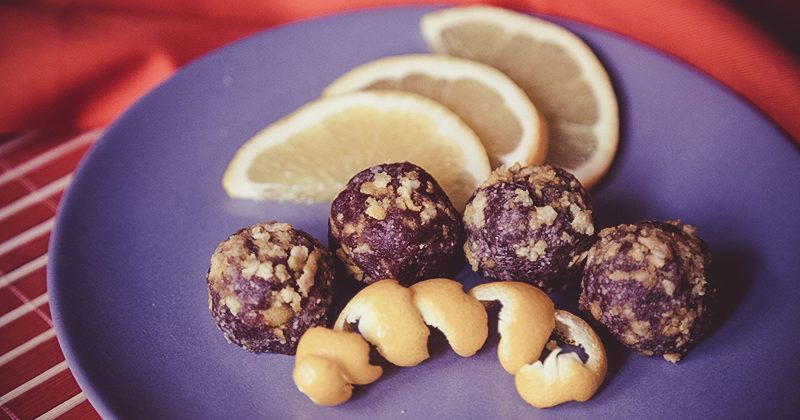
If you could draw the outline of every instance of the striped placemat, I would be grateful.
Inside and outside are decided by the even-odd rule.
[[[75,167],[89,148],[99,138],[102,129],[79,133],[59,133],[31,132],[23,135],[0,137],[0,419],[99,418],[72,375],[57,341],[50,310],[46,282],[49,237],[54,225],[56,210],[64,192],[72,180]]]

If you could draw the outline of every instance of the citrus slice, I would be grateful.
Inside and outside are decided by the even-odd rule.
[[[419,54],[389,57],[366,63],[351,70],[332,83],[324,90],[323,95],[378,89],[387,89],[407,91],[419,94],[441,103],[456,113],[478,136],[486,149],[492,168],[505,164],[510,166],[518,162],[526,165],[543,163],[546,154],[547,144],[544,121],[525,93],[506,75],[493,67],[477,62],[444,55]]]
[[[491,172],[485,150],[476,135],[450,110],[436,102],[418,95],[404,92],[375,91],[353,93],[321,98],[311,102],[262,130],[240,147],[224,173],[222,185],[231,197],[298,202],[318,202],[331,200],[354,174],[375,164],[408,161],[424,168],[437,180],[458,209],[462,210],[470,194]]]
[[[574,34],[555,24],[527,15],[489,6],[466,6],[446,9],[426,14],[421,21],[422,34],[432,51],[475,60],[494,66],[506,74],[523,89],[546,119],[548,130],[548,150],[546,162],[569,170],[587,187],[594,186],[609,168],[617,149],[619,125],[617,101],[607,73],[598,59],[587,45]]]

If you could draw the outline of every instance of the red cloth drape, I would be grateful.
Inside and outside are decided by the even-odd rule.
[[[93,127],[108,124],[137,98],[186,62],[212,49],[264,28],[309,17],[358,8],[402,4],[402,1],[376,0],[279,1],[245,0],[226,2],[215,0],[40,0],[0,5],[0,89],[4,94],[0,106],[0,133],[52,126]],[[674,0],[648,1],[612,0],[503,0],[490,3],[516,9],[569,18],[629,36],[675,56],[717,79],[755,104],[796,140],[800,139],[800,63],[751,21],[723,2],[711,0]],[[798,3],[775,1],[789,13],[800,13]],[[475,3],[471,1],[445,1],[454,4]],[[423,0],[413,4],[435,3]]]

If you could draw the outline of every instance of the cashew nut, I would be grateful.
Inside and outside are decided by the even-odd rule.
[[[368,384],[378,379],[382,374],[382,367],[369,364],[369,344],[358,334],[342,331],[335,331],[320,327],[315,327],[306,331],[300,340],[297,348],[293,378],[298,389],[318,405],[333,406],[348,401],[352,394],[352,384],[361,385]]]
[[[573,345],[580,345],[589,357],[585,365],[575,353],[563,353],[561,348],[556,346],[543,362],[539,361],[521,367],[514,378],[519,395],[528,403],[539,408],[546,408],[570,401],[585,401],[591,398],[603,382],[607,369],[607,362],[605,350],[598,336],[584,320],[566,311],[557,310],[555,314],[556,325],[555,332],[563,341]]]
[[[382,280],[365,287],[348,302],[331,330],[319,327],[309,329],[300,340],[293,377],[298,389],[319,405],[339,405],[352,396],[352,384],[367,384],[379,379],[383,369],[369,364],[369,342],[375,345],[386,360],[398,366],[415,366],[429,357],[427,342],[430,333],[426,324],[441,330],[454,350],[461,356],[469,357],[482,347],[488,335],[488,317],[481,302],[499,301],[502,306],[499,314],[498,329],[501,336],[498,348],[498,357],[504,369],[515,377],[516,390],[527,403],[539,408],[549,407],[569,401],[586,401],[594,395],[604,379],[607,369],[606,353],[598,336],[586,322],[571,313],[556,309],[549,297],[539,289],[526,283],[505,281],[482,284],[465,293],[460,283],[442,278],[426,280],[406,289],[395,280]],[[553,332],[562,342],[582,347],[588,357],[586,364],[574,353],[565,353],[554,343],[544,362],[538,360]],[[342,330],[356,324],[362,336]]]
[[[428,325],[442,331],[455,352],[463,357],[469,357],[475,354],[484,344],[488,336],[488,316],[484,307],[478,300],[464,292],[462,284],[449,279],[439,278],[422,281],[410,287],[415,305]]]
[[[481,301],[500,301],[502,306],[499,313],[498,330],[501,337],[498,346],[498,357],[503,368],[510,374],[515,374],[519,368],[538,359],[548,340],[555,325],[555,311],[553,302],[546,294],[539,289],[526,283],[507,281],[501,281],[478,285],[471,289],[469,294]]]
[[[378,351],[386,360],[395,365],[408,367],[417,365],[429,357],[427,342],[430,332],[414,303],[412,291],[402,286],[395,279],[377,281],[363,289],[352,298],[341,312],[333,328],[341,331],[351,324],[358,323],[358,331],[369,342],[376,346]]]

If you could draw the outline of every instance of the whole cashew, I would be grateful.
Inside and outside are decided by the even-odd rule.
[[[378,379],[382,374],[382,368],[369,364],[369,345],[362,337],[354,333],[330,330],[322,327],[315,327],[306,331],[298,344],[293,375],[294,382],[300,391],[305,394],[317,405],[330,406],[337,405],[349,400],[352,394],[352,384],[361,385],[368,384]]]
[[[393,364],[406,367],[414,366],[429,358],[427,340],[430,332],[414,303],[412,291],[402,286],[395,280],[381,280],[370,285],[358,292],[348,303],[340,314],[334,326],[335,330],[343,330],[349,324],[358,323],[358,331],[366,340],[376,346],[379,353],[388,361]]]
[[[504,369],[510,374],[515,374],[519,368],[538,359],[550,336],[555,324],[554,305],[551,299],[539,289],[529,284],[519,282],[504,281],[481,284],[473,288],[468,293],[483,302],[499,301],[502,306],[499,313],[498,330],[501,337],[498,346],[498,357]]]
[[[462,357],[468,357],[474,355],[484,344],[488,336],[488,318],[485,308],[477,299],[463,292],[463,286],[455,281],[442,278],[425,280],[409,287],[413,293],[414,302],[426,324],[443,332],[454,351]]]
[[[607,371],[607,362],[605,350],[598,336],[584,320],[566,311],[556,310],[556,334],[572,344],[581,345],[589,359],[584,364],[576,353],[564,353],[560,347],[554,348],[544,361],[526,365],[519,369],[515,378],[515,385],[521,397],[530,404],[539,408],[549,407],[570,401],[586,401],[593,396],[602,383]]]

